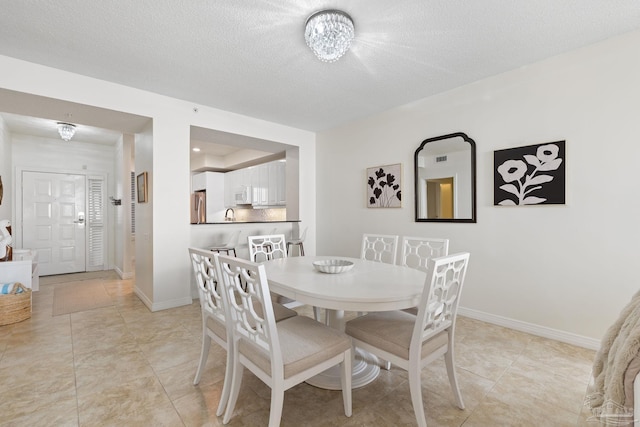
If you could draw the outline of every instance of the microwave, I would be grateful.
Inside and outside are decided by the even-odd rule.
[[[243,185],[236,190],[235,195],[235,205],[243,205],[252,204],[252,190],[251,186]]]

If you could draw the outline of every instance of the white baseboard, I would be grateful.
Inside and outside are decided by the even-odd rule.
[[[500,316],[471,309],[459,307],[458,314],[463,316],[523,332],[542,337],[552,339],[592,350],[598,350],[601,344],[599,340],[567,332]]]
[[[134,292],[147,307],[150,311],[152,311],[153,303],[137,286],[134,286]]]
[[[121,279],[126,280],[134,278],[135,276],[134,272],[125,273],[120,269],[117,267],[115,267],[113,268]]]
[[[177,299],[155,303],[150,300],[137,286],[134,286],[134,292],[141,300],[149,310],[153,312],[168,309],[192,304],[193,301],[191,297],[185,297]]]
[[[189,295],[188,297],[184,297],[177,299],[155,303],[153,305],[152,311],[158,311],[178,307],[192,304],[193,300]]]

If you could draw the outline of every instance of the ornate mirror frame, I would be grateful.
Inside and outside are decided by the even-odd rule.
[[[414,190],[415,204],[415,222],[476,223],[476,145],[474,140],[470,138],[464,133],[459,132],[425,139],[414,153],[414,174],[415,186]],[[468,155],[470,162],[468,170],[464,159],[461,168],[453,177],[449,178],[453,188],[457,188],[451,202],[453,207],[454,216],[449,218],[429,218],[425,213],[427,204],[426,199],[426,180],[421,172],[427,169],[427,160],[438,158],[457,157],[459,153],[466,153],[467,149],[461,149],[469,144]],[[455,214],[461,204],[467,214]],[[464,183],[455,182],[457,175],[463,176]],[[466,198],[460,203],[456,204],[455,200],[460,195]],[[419,156],[430,150],[429,157]]]

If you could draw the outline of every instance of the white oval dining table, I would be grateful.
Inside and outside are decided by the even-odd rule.
[[[359,311],[366,312],[395,310],[416,307],[423,291],[426,273],[417,269],[354,258],[330,256],[304,256],[282,258],[264,262],[268,283],[272,292],[306,304],[326,309],[329,325],[344,331],[344,311]],[[380,369],[378,360],[375,356],[358,349],[354,359],[352,388],[361,387],[371,382],[378,376]],[[313,261],[336,259],[352,261],[355,265],[348,271],[334,274],[318,272],[313,265]],[[326,389],[341,390],[339,369],[331,369],[307,381],[311,385]]]

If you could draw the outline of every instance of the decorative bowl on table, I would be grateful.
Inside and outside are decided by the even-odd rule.
[[[354,263],[350,261],[338,259],[327,259],[313,262],[314,268],[320,272],[325,273],[332,273],[330,274],[342,273],[348,271],[353,267]]]

